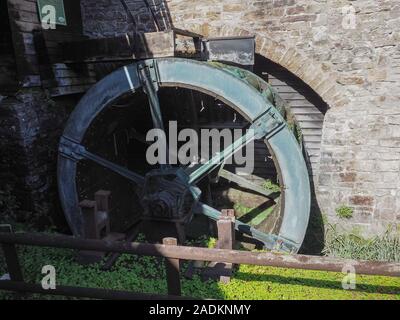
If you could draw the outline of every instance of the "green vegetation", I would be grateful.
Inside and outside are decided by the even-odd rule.
[[[226,285],[211,281],[203,282],[197,273],[192,280],[182,278],[183,295],[196,298],[231,299],[258,299],[262,300],[266,299],[395,299],[400,300],[400,278],[357,276],[357,290],[347,291],[342,289],[343,274],[337,273],[306,271],[241,265],[235,272],[234,279]],[[86,287],[93,287],[161,294],[167,294],[163,259],[151,257],[140,257],[129,255],[123,255],[112,270],[108,272],[101,272],[99,266],[83,267],[75,262],[75,253],[70,250],[36,248],[32,247],[21,248],[18,250],[26,281],[39,284],[42,278],[41,269],[43,265],[53,265],[57,269],[57,284]],[[190,243],[212,247],[215,243],[215,239],[203,239]],[[0,291],[0,299],[11,299],[14,295]],[[60,299],[55,297],[34,295],[29,298],[38,299]],[[0,274],[5,273],[4,264],[0,254]],[[183,276],[188,264],[184,264],[182,270]]]
[[[12,187],[8,185],[3,186],[0,189],[0,210],[2,218],[2,223],[10,223],[16,220],[16,210],[18,209],[19,205],[19,204],[16,198],[12,193]]]
[[[267,181],[266,179],[262,185],[262,186],[264,189],[272,192],[277,193],[281,191],[281,187],[272,181],[273,180],[268,179]]]
[[[237,214],[238,218],[240,218],[240,222],[241,221],[245,223],[249,223],[252,226],[258,226],[266,219],[271,215],[275,207],[271,206],[266,208],[262,207],[256,208],[249,208],[239,203],[238,203],[234,205],[234,209]]]
[[[291,106],[286,105],[285,109],[286,111],[286,121],[289,129],[294,135],[300,146],[302,146],[303,142],[303,133],[301,128],[297,120],[290,107]]]
[[[243,216],[247,214],[253,210],[253,208],[249,208],[245,206],[240,203],[236,203],[234,206],[234,209],[237,214],[238,218],[239,217]]]
[[[369,239],[365,239],[355,233],[350,233],[346,234],[338,231],[336,226],[328,226],[326,234],[326,245],[324,253],[330,256],[349,259],[369,260],[395,262],[400,262],[400,237],[396,234],[394,230],[389,230],[381,237],[376,236],[376,237]]]
[[[338,208],[337,207],[336,212],[337,216],[342,219],[351,219],[353,216],[354,210],[351,208],[346,206],[342,206]]]

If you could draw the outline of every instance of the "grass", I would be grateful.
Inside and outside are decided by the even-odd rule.
[[[376,236],[370,239],[366,239],[355,233],[342,233],[338,231],[336,226],[329,225],[327,229],[326,236],[326,243],[324,253],[328,255],[348,259],[371,260],[377,261],[400,262],[400,238],[394,231],[390,229],[382,236]]]
[[[233,280],[226,285],[211,281],[205,282],[201,281],[200,275],[195,275],[192,280],[182,278],[183,295],[198,298],[236,300],[247,299],[251,300],[302,299],[331,299],[338,300],[387,299],[400,300],[400,278],[357,276],[357,289],[353,291],[347,291],[342,289],[343,274],[337,273],[306,271],[242,265],[235,272]],[[100,271],[99,266],[83,267],[75,262],[75,254],[72,250],[56,249],[46,249],[34,247],[19,248],[19,254],[25,278],[30,283],[40,283],[43,276],[40,271],[44,265],[54,265],[57,271],[57,285],[65,285],[123,290],[130,290],[138,292],[166,294],[167,290],[164,267],[162,259],[150,257],[140,257],[129,255],[123,255],[112,270],[108,272]],[[31,299],[61,299],[56,297],[32,295]],[[14,295],[0,291],[0,299],[11,299]],[[201,241],[203,246],[211,246],[215,243],[214,239],[209,240],[203,239]],[[0,274],[5,273],[4,266],[0,257]],[[181,274],[183,274],[188,265],[185,264]]]
[[[354,211],[352,208],[346,206],[342,206],[338,208],[337,207],[336,212],[337,216],[342,219],[351,219],[353,217]]]

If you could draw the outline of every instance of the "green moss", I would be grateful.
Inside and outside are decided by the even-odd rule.
[[[286,106],[286,121],[289,129],[293,134],[300,145],[302,145],[303,141],[303,133],[301,128],[297,120],[290,107],[291,106]]]
[[[346,206],[342,206],[338,208],[337,207],[336,212],[337,216],[342,219],[351,219],[353,217],[354,211],[352,208]]]

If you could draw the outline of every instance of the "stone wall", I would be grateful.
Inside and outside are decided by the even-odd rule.
[[[84,19],[84,28],[86,35],[93,37],[99,37],[121,35],[136,30],[140,32],[153,32],[166,29],[170,26],[171,18],[169,17],[168,6],[164,0],[147,0],[148,5],[142,0],[125,0],[127,7],[137,23],[136,27],[129,17],[123,3],[119,0],[82,0],[81,2],[83,21]],[[153,12],[157,22],[155,22],[152,12]]]
[[[330,220],[351,228],[357,226],[371,233],[381,233],[391,224],[400,222],[400,89],[400,5],[398,1],[385,1],[381,0],[367,1],[322,0],[314,1],[295,0],[253,1],[234,0],[216,1],[194,1],[190,7],[187,0],[170,0],[169,7],[175,25],[213,36],[247,34],[257,34],[258,52],[285,67],[313,88],[331,106],[325,121],[320,172],[316,182],[320,206]],[[334,211],[343,204],[354,208],[354,217],[348,222],[341,222]]]
[[[9,217],[4,217],[3,209],[10,209],[9,200],[16,209],[13,213],[18,221],[24,221],[41,226],[52,224],[60,211],[58,206],[56,176],[56,163],[59,138],[63,129],[66,116],[64,109],[59,105],[55,106],[40,90],[29,90],[25,89],[12,97],[0,97],[0,194],[2,202],[0,202],[1,215],[1,221],[5,221]],[[8,198],[11,196],[16,199]],[[8,193],[11,189],[12,193]]]
[[[198,32],[208,36],[234,36],[256,34],[258,53],[283,66],[311,87],[330,107],[325,119],[320,169],[315,182],[319,205],[332,222],[338,222],[346,228],[358,228],[367,233],[382,233],[392,224],[400,224],[400,49],[400,3],[395,0],[207,0],[200,1],[181,0],[168,0],[167,5],[174,26]],[[116,0],[84,0],[82,4],[86,33],[93,36],[108,35],[133,30],[133,26],[126,23],[126,14],[122,11],[120,2]],[[149,12],[140,0],[128,0],[133,14],[139,18],[141,30],[155,30]],[[340,220],[335,211],[340,205],[354,208],[353,218],[348,221]],[[159,9],[160,1],[156,0],[155,4]]]

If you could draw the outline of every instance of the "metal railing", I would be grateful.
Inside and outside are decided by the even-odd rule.
[[[250,252],[221,249],[212,249],[178,246],[176,239],[170,238],[164,239],[164,244],[153,244],[118,242],[111,242],[99,240],[89,240],[79,239],[67,236],[58,236],[39,234],[24,234],[0,233],[0,239],[11,281],[0,281],[0,290],[80,297],[100,299],[181,299],[180,260],[195,261],[202,261],[275,267],[338,272],[342,272],[345,265],[352,265],[358,274],[391,276],[396,277],[400,276],[400,263],[393,263],[347,260],[324,257],[297,255],[287,255],[265,252]],[[99,289],[60,286],[53,290],[44,290],[38,285],[25,283],[17,255],[16,245],[46,247],[115,253],[160,257],[165,258],[165,264],[167,272],[168,296]]]

